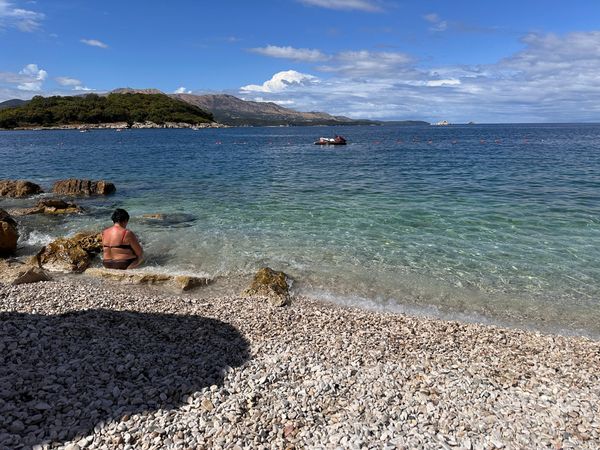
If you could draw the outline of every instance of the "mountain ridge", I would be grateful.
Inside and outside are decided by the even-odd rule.
[[[244,100],[229,94],[167,94],[157,89],[151,88],[141,89],[126,87],[116,89],[99,95],[106,96],[113,94],[131,94],[164,95],[170,98],[201,109],[210,113],[216,122],[231,126],[300,126],[323,125],[387,125],[386,121],[362,119],[354,119],[343,116],[337,116],[324,112],[302,112],[282,106],[274,102],[259,102],[248,100]],[[30,102],[14,99],[0,103],[0,109],[15,108],[25,105]],[[393,121],[388,124],[426,126],[431,124],[423,121]],[[86,96],[91,94],[83,94],[77,97]]]

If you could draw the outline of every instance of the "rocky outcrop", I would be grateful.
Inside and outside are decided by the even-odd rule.
[[[47,272],[38,267],[29,265],[14,261],[8,261],[0,260],[0,283],[11,285],[15,285],[45,281],[49,281],[52,279]]]
[[[4,210],[0,208],[0,257],[14,253],[16,250],[18,237],[17,224],[13,218]]]
[[[284,306],[289,304],[290,299],[288,278],[284,272],[275,271],[267,267],[259,270],[255,276],[251,284],[241,295],[245,297],[259,298],[268,300],[271,305],[276,306]]]
[[[0,180],[0,197],[10,197],[19,198],[26,197],[38,194],[43,192],[40,186],[34,183],[24,180]]]
[[[205,286],[209,284],[211,280],[207,278],[201,277],[144,272],[128,270],[117,270],[101,268],[89,268],[84,273],[95,278],[105,279],[128,284],[145,285],[154,285],[170,287],[185,291],[201,286]]]
[[[78,214],[83,212],[82,208],[75,204],[58,199],[45,199],[38,202],[36,206],[28,208],[18,208],[9,210],[12,216],[20,216],[36,214],[61,215],[64,214]]]
[[[102,180],[95,181],[84,179],[67,179],[65,180],[60,180],[54,183],[52,190],[53,193],[61,195],[68,195],[75,196],[82,195],[86,196],[99,195],[110,195],[117,191],[113,183]]]
[[[101,234],[96,232],[83,232],[77,234],[70,238],[60,238],[43,247],[33,260],[39,267],[52,271],[63,272],[83,272],[89,265],[94,255],[102,250],[102,241]]]

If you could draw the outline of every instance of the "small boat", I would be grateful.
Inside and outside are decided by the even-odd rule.
[[[346,145],[347,143],[346,139],[341,136],[337,135],[333,138],[320,137],[314,144],[317,145]]]

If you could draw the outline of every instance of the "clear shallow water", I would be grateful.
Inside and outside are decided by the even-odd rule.
[[[130,227],[140,235],[152,264],[181,271],[233,278],[247,276],[264,264],[287,272],[295,279],[298,292],[341,302],[397,310],[416,311],[600,335],[600,125],[480,125],[441,127],[240,128],[220,130],[174,130],[102,131],[0,132],[0,178],[25,178],[49,187],[54,179],[75,177],[113,180],[119,192],[110,198],[80,200],[91,214],[73,218],[23,217],[23,251],[31,250],[51,238],[80,229],[109,225],[110,212],[117,206],[126,208],[133,217]],[[311,144],[317,137],[343,133],[351,143],[346,147],[322,148]],[[139,217],[147,213],[170,213],[168,224],[159,224]],[[0,200],[0,207],[22,206],[35,201]]]

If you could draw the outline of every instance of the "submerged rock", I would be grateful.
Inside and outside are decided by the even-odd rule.
[[[142,272],[126,270],[118,270],[102,268],[88,268],[84,274],[97,278],[110,280],[128,284],[147,285],[155,285],[173,287],[185,291],[190,290],[196,287],[208,285],[211,280],[207,278],[201,277]]]
[[[17,224],[10,214],[4,210],[0,208],[0,256],[14,253],[16,250],[18,237]]]
[[[77,234],[70,238],[60,238],[43,247],[40,251],[34,258],[35,263],[40,267],[53,271],[64,272],[83,272],[89,265],[94,255],[102,250],[102,238],[100,233],[94,232],[83,232]]]
[[[52,279],[47,272],[38,267],[25,264],[19,262],[11,261],[12,262],[0,260],[0,283],[11,285],[15,285],[45,281],[49,281]]]
[[[251,284],[241,295],[245,297],[262,298],[266,299],[274,306],[284,306],[288,304],[290,300],[288,278],[284,272],[275,271],[267,267],[259,270],[255,276]]]
[[[12,197],[17,198],[26,197],[38,194],[43,192],[40,186],[34,183],[24,180],[0,180],[0,197]]]
[[[139,216],[136,220],[147,225],[154,225],[163,227],[167,226],[180,227],[189,225],[197,219],[194,215],[185,213],[150,213]]]
[[[113,183],[102,180],[95,181],[86,179],[67,179],[55,182],[52,189],[53,193],[64,195],[83,195],[87,196],[98,195],[108,195],[117,191]]]

